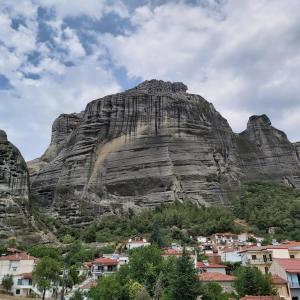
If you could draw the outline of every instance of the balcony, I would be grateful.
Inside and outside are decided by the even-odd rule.
[[[290,288],[300,288],[300,283],[298,282],[289,282]]]
[[[260,258],[256,258],[258,259],[248,259],[248,262],[252,265],[262,265],[260,264],[264,265],[266,264],[268,265],[272,264],[272,259],[268,258],[266,259]]]

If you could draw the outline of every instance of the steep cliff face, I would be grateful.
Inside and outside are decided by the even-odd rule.
[[[31,172],[31,189],[34,201],[47,213],[60,219],[63,223],[81,226],[106,213],[119,213],[125,210],[156,206],[161,203],[187,199],[202,204],[228,205],[241,180],[266,179],[282,181],[298,188],[300,175],[299,160],[299,150],[297,157],[296,146],[290,143],[284,133],[272,127],[269,119],[265,116],[251,116],[246,130],[240,134],[234,134],[225,119],[214,109],[213,105],[200,96],[187,93],[187,88],[184,84],[153,80],[144,82],[131,90],[92,101],[81,114],[61,115],[53,124],[51,145],[42,157],[29,164]]]
[[[33,174],[31,187],[34,198],[48,213],[55,214],[64,222],[71,224],[87,222],[104,213],[119,211],[130,208],[150,207],[165,202],[170,202],[176,199],[189,199],[198,203],[215,204],[228,204],[228,186],[233,187],[239,183],[237,179],[239,171],[235,164],[235,153],[231,151],[234,136],[226,120],[214,109],[213,105],[199,96],[186,93],[187,87],[181,83],[173,83],[153,80],[145,82],[133,89],[125,92],[95,100],[88,104],[77,125],[65,139],[63,147],[56,157],[44,166],[40,172]],[[50,144],[50,149],[57,146]]]
[[[284,182],[289,185],[300,189],[300,161],[294,144],[290,143],[285,133],[273,127],[269,118],[265,115],[250,117],[247,125],[247,129],[238,136],[237,141],[238,148],[241,161],[241,168],[247,179],[252,180],[270,179],[280,182]]]
[[[37,240],[40,238],[36,233],[36,228],[34,225],[34,221],[28,212],[29,202],[29,177],[26,164],[18,149],[7,140],[6,133],[0,129],[0,238],[3,240],[10,237],[16,237],[21,240],[26,241],[32,241]]]

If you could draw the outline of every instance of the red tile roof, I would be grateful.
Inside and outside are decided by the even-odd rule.
[[[257,296],[247,295],[240,299],[241,300],[278,300],[285,299],[278,296]]]
[[[300,259],[292,259],[288,258],[286,259],[274,259],[274,262],[278,263],[286,272],[293,273],[300,273]]]
[[[93,261],[94,264],[109,265],[118,265],[118,261],[114,259],[106,258],[105,258],[101,257],[103,258],[98,258]]]
[[[276,274],[272,276],[272,282],[275,284],[286,284],[287,282],[287,281]]]
[[[8,260],[11,261],[28,260],[36,260],[38,259],[24,252],[20,253],[18,253],[10,255],[5,256],[1,256],[0,259],[0,261]]]
[[[203,269],[208,268],[228,268],[224,265],[212,263],[209,263],[197,262],[197,268]]]
[[[210,281],[221,282],[228,281],[226,282],[231,282],[235,280],[235,277],[230,275],[227,275],[215,272],[206,272],[199,275],[199,279],[202,281]]]
[[[173,249],[165,249],[162,255],[162,256],[166,256],[179,255],[177,256],[182,255],[182,251]]]

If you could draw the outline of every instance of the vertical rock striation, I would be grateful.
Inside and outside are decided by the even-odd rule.
[[[28,211],[29,205],[29,177],[26,164],[18,149],[7,140],[6,133],[0,129],[0,236],[2,240],[11,237],[15,237],[26,242],[40,239],[37,235],[33,220]]]
[[[284,182],[291,186],[300,188],[300,161],[294,144],[290,143],[285,133],[273,127],[269,118],[265,115],[250,117],[247,125],[247,129],[238,136],[237,141],[238,148],[241,161],[241,168],[243,172],[248,180],[262,180],[267,179]]]
[[[155,80],[150,80],[142,83],[136,87],[127,91],[92,101],[87,106],[84,112],[78,114],[62,115],[54,122],[50,147],[41,158],[29,163],[31,174],[31,188],[34,201],[47,213],[60,219],[63,223],[75,226],[86,224],[103,214],[120,213],[124,210],[151,207],[167,202],[190,200],[196,203],[208,205],[228,205],[238,188],[240,180],[264,179],[285,182],[294,187],[299,187],[300,170],[299,165],[299,148],[289,142],[285,134],[271,126],[270,120],[265,115],[251,117],[246,130],[240,134],[234,134],[228,123],[215,109],[212,105],[200,96],[187,93],[187,87],[182,83],[174,83]]]

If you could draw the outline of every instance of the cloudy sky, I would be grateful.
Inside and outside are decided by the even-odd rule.
[[[50,141],[52,121],[61,113],[79,112],[93,99],[129,88],[146,79],[154,78],[172,81],[181,81],[188,85],[190,92],[200,94],[213,103],[228,120],[235,132],[244,131],[249,115],[266,113],[271,119],[273,125],[285,131],[292,142],[300,139],[299,123],[300,119],[300,0],[134,0],[0,0],[0,128],[6,130],[10,139],[21,151],[27,160],[40,156]]]

